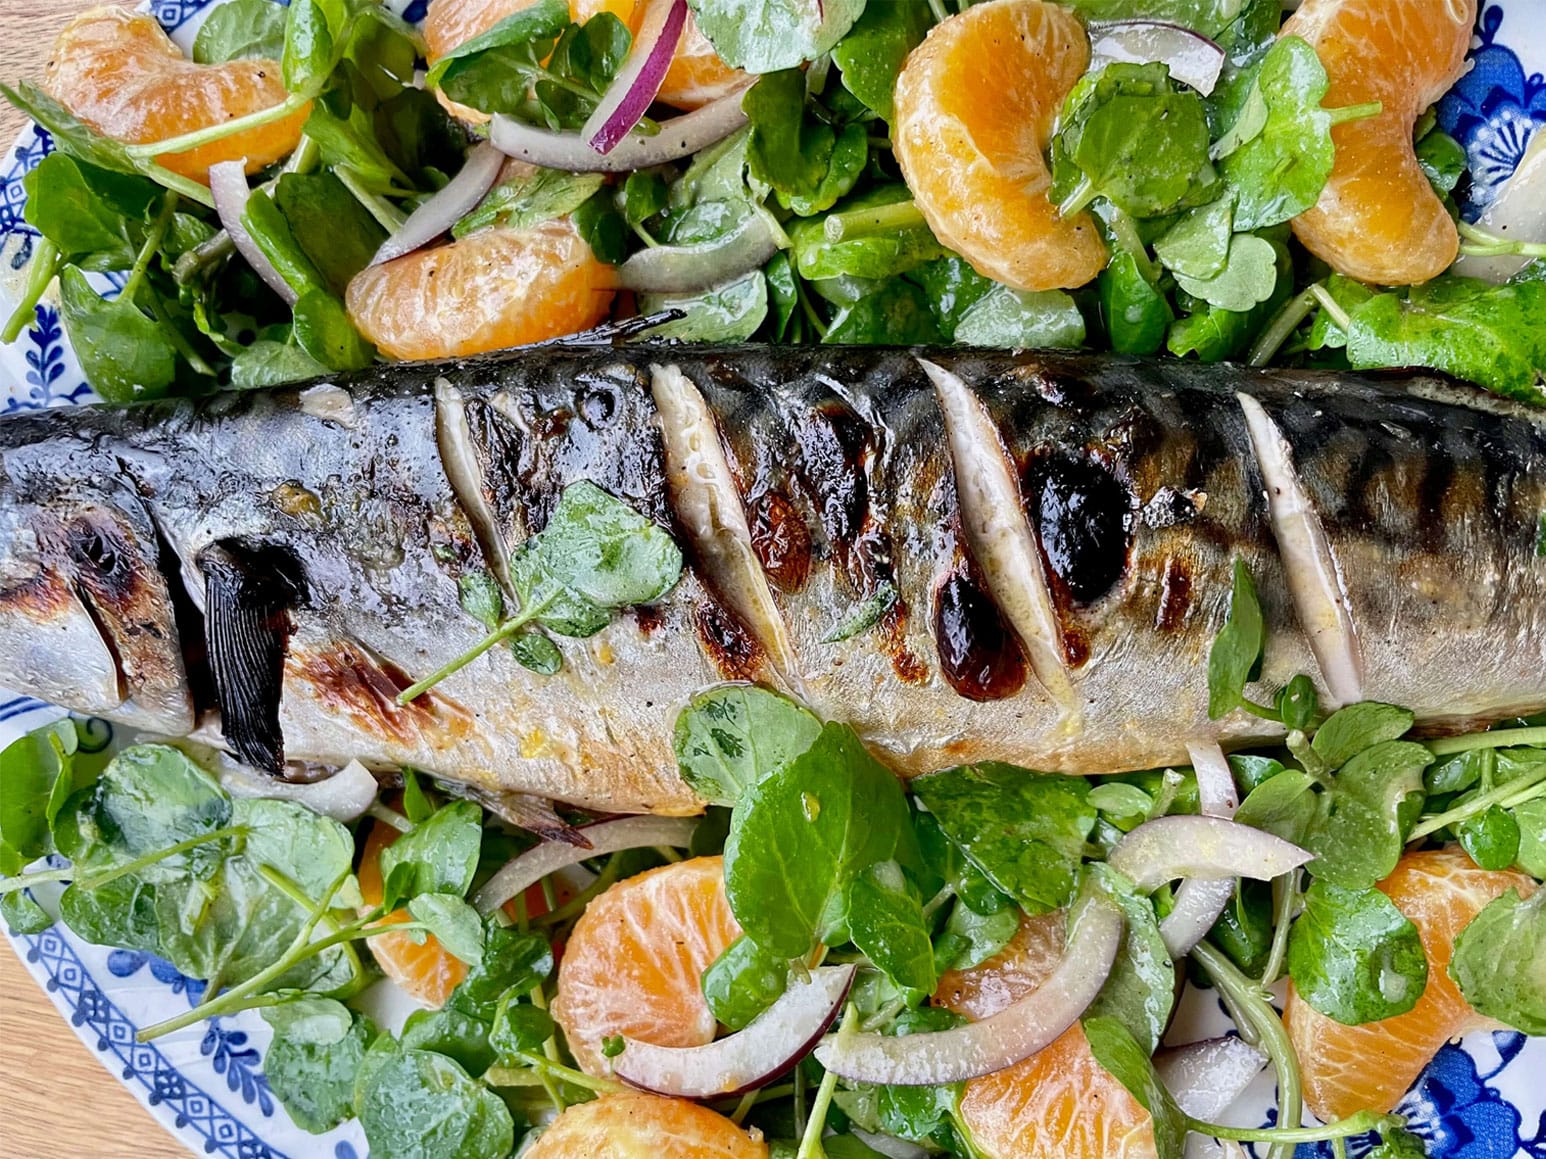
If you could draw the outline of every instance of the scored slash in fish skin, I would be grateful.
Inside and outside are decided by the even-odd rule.
[[[1049,353],[633,346],[542,348],[468,362],[387,367],[325,386],[115,408],[81,408],[0,419],[0,683],[117,719],[189,732],[193,713],[239,691],[261,702],[233,716],[226,742],[273,767],[259,725],[275,718],[283,760],[419,767],[486,793],[526,793],[616,812],[692,813],[702,804],[677,773],[670,743],[673,711],[694,693],[721,680],[752,680],[795,691],[822,717],[847,721],[901,774],[992,758],[1052,771],[1094,773],[1184,763],[1191,740],[1238,744],[1272,735],[1273,726],[1241,714],[1207,720],[1205,658],[1227,611],[1236,557],[1256,576],[1269,633],[1264,683],[1321,672],[1268,499],[1287,462],[1337,577],[1363,665],[1362,695],[1413,706],[1425,724],[1453,725],[1546,707],[1546,562],[1534,549],[1546,496],[1546,415],[1426,378],[1266,372]],[[689,560],[679,585],[655,606],[627,611],[591,640],[561,639],[562,671],[539,677],[497,647],[404,707],[396,693],[472,647],[485,631],[459,604],[459,581],[473,571],[504,575],[503,559],[546,524],[565,487],[592,481],[674,534]],[[293,588],[281,613],[240,617],[245,581],[210,589],[212,561],[270,560]],[[1282,462],[1259,460],[1242,393],[1282,437]],[[1028,634],[1014,606],[1040,575],[1048,605],[1044,627]],[[965,486],[956,469],[990,448],[996,487]],[[995,526],[1025,549],[1019,558],[981,550],[983,526]],[[1047,693],[1042,668],[1065,676],[1077,713]],[[268,683],[253,656],[283,665]],[[689,451],[703,469],[683,485]]]

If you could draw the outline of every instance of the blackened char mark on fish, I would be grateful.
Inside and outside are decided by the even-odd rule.
[[[1086,449],[1046,448],[1028,464],[1021,488],[1050,574],[1071,601],[1086,606],[1102,598],[1120,582],[1128,565],[1136,521],[1135,503],[1130,489],[1118,478],[1113,464]]]
[[[750,504],[749,521],[753,549],[772,583],[784,593],[799,593],[808,581],[811,568],[813,546],[810,532],[792,500],[787,495],[769,490]]]
[[[939,538],[941,576],[934,589],[932,630],[942,673],[955,692],[973,701],[988,701],[1008,698],[1022,690],[1030,669],[1021,644],[989,590],[980,566],[971,554],[960,524],[953,477],[947,475],[941,486],[948,511]]]
[[[364,734],[404,748],[444,748],[466,738],[472,731],[473,717],[465,708],[433,688],[403,706],[397,703],[397,696],[412,684],[411,678],[396,665],[376,655],[356,641],[340,640],[323,647],[291,648],[285,660],[285,677],[306,686],[325,711],[338,715]]]

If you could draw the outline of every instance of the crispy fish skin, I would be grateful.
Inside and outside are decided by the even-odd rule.
[[[1238,744],[1271,736],[1273,726],[1241,713],[1207,720],[1205,657],[1226,616],[1235,557],[1256,576],[1269,634],[1264,683],[1309,672],[1332,703],[1307,627],[1319,595],[1347,612],[1341,690],[1409,706],[1440,729],[1546,708],[1546,560],[1538,544],[1546,501],[1546,415],[1433,378],[1268,372],[1064,354],[636,346],[548,347],[468,362],[386,367],[335,383],[133,407],[56,410],[0,420],[0,683],[171,736],[190,730],[195,708],[219,707],[232,748],[276,772],[280,760],[418,767],[489,792],[533,794],[611,812],[693,813],[702,804],[675,771],[670,717],[692,693],[724,680],[758,681],[799,696],[822,716],[848,721],[901,774],[992,758],[1050,771],[1098,773],[1185,763],[1188,740]],[[589,479],[673,533],[689,559],[680,584],[655,606],[627,611],[591,640],[560,640],[564,669],[538,677],[497,647],[405,707],[397,692],[478,643],[484,629],[459,607],[460,578],[485,569],[502,578],[508,554],[545,525],[567,485]],[[1288,447],[1289,477],[1262,462],[1263,426]],[[1268,498],[1286,487],[1308,515]],[[695,415],[705,427],[689,440],[677,426]],[[1242,392],[1266,415],[1248,424]],[[1318,544],[1313,560],[1283,545]]]

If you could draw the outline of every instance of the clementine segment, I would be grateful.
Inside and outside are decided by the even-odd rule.
[[[1394,285],[1421,283],[1442,273],[1457,257],[1459,240],[1455,224],[1429,184],[1415,156],[1412,135],[1417,117],[1440,98],[1462,73],[1476,15],[1476,0],[1307,0],[1285,24],[1280,34],[1300,36],[1316,48],[1331,83],[1324,103],[1329,109],[1379,100],[1384,105],[1379,115],[1338,125],[1331,130],[1336,153],[1333,171],[1316,205],[1292,221],[1293,230],[1305,247],[1339,272],[1367,282]]]
[[[1526,895],[1534,889],[1534,880],[1514,871],[1482,871],[1458,848],[1408,853],[1379,887],[1417,927],[1430,966],[1426,988],[1415,1007],[1403,1015],[1358,1026],[1346,1026],[1314,1010],[1290,987],[1284,1021],[1300,1058],[1308,1106],[1324,1121],[1366,1109],[1384,1112],[1393,1108],[1444,1043],[1469,1032],[1495,1025],[1473,1011],[1447,973],[1455,938],[1481,909],[1512,887]]]
[[[525,1154],[525,1159],[594,1159],[602,1155],[618,1159],[766,1159],[770,1151],[764,1142],[723,1116],[691,1102],[640,1092],[609,1095],[567,1108]]]
[[[1081,1026],[1077,1023],[1045,1049],[1009,1068],[967,1082],[960,1106],[961,1116],[978,1149],[990,1159],[1153,1159],[1157,1154],[1150,1114],[1095,1060]],[[932,1001],[974,1020],[987,1017],[1036,989],[1055,966],[1063,950],[1065,914],[1057,913],[1023,918],[1019,932],[998,956],[970,970],[946,972]]]
[[[345,296],[349,315],[362,334],[391,357],[402,360],[449,358],[487,352],[573,333],[591,327],[606,317],[613,297],[613,269],[597,259],[569,221],[560,219],[523,231],[492,227],[437,248],[422,250],[362,271],[351,281]]]
[[[106,136],[131,144],[152,143],[220,124],[282,104],[287,98],[278,62],[254,58],[204,66],[188,61],[153,17],[119,8],[93,8],[77,17],[61,32],[45,71],[44,89],[85,123]],[[287,157],[296,147],[309,112],[309,105],[273,123],[252,128],[186,152],[158,157],[158,163],[183,176],[207,183],[209,168],[216,163],[245,158],[248,174]]]
[[[701,991],[701,973],[741,934],[725,895],[721,857],[705,857],[660,867],[615,884],[591,902],[571,933],[559,971],[552,1012],[581,1068],[599,1076],[609,1071],[600,1047],[604,1038],[622,1034],[659,1045],[681,1047],[703,1045],[713,1040],[718,1026]]]
[[[907,59],[895,85],[894,153],[922,214],[940,241],[963,256],[979,273],[1022,290],[1080,287],[1097,276],[1106,263],[1106,248],[1089,214],[1082,212],[1063,220],[1049,197],[1051,176],[1044,156],[1063,101],[1089,64],[1089,45],[1082,23],[1068,11],[1041,0],[993,0],[975,5],[937,25]]]
[[[430,1007],[440,1008],[467,974],[467,966],[445,949],[432,934],[418,945],[408,933],[387,933],[370,938],[367,943],[384,973],[416,999]],[[386,823],[374,822],[365,845],[357,876],[362,897],[368,908],[380,905],[384,895],[379,859],[382,851],[398,838],[398,831]],[[412,920],[406,910],[397,910],[384,919],[387,923],[396,924]]]

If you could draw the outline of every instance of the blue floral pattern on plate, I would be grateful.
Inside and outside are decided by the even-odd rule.
[[[185,1010],[202,997],[204,986],[152,954],[87,945],[61,925],[41,935],[10,938],[14,950],[80,1036],[164,1126],[196,1153],[234,1159],[364,1159],[368,1149],[355,1122],[322,1136],[306,1135],[291,1123],[268,1089],[261,1058],[272,1032],[255,1012],[214,1019],[148,1045],[134,1042],[136,1030]],[[1546,1159],[1546,1041],[1500,1032],[1474,1035],[1442,1050],[1399,1108],[1436,1159]],[[1488,0],[1480,15],[1471,71],[1440,104],[1440,124],[1466,147],[1474,170],[1468,214],[1480,213],[1521,157],[1531,135],[1546,124],[1546,0]],[[66,340],[55,305],[44,302],[21,340],[0,350],[0,413],[90,401],[92,397]],[[34,128],[23,135],[0,170],[0,276],[19,277],[31,256],[35,235],[23,219],[23,178],[53,147],[48,134]],[[1231,1027],[1212,996],[1190,990],[1171,1040],[1181,1042],[1227,1032]],[[62,714],[41,701],[0,692],[0,745]],[[186,46],[203,14],[219,0],[153,0],[145,6]],[[1265,1125],[1276,1120],[1271,1074],[1262,1076],[1224,1118],[1236,1124]],[[111,725],[88,721],[85,747],[96,752],[114,740]],[[422,19],[428,0],[398,0],[392,5],[412,21]],[[1299,1159],[1330,1159],[1331,1149],[1300,1147]],[[58,889],[38,889],[38,901],[56,910]],[[1351,1155],[1368,1152],[1371,1140],[1353,1140]],[[0,283],[0,302],[11,296]]]

